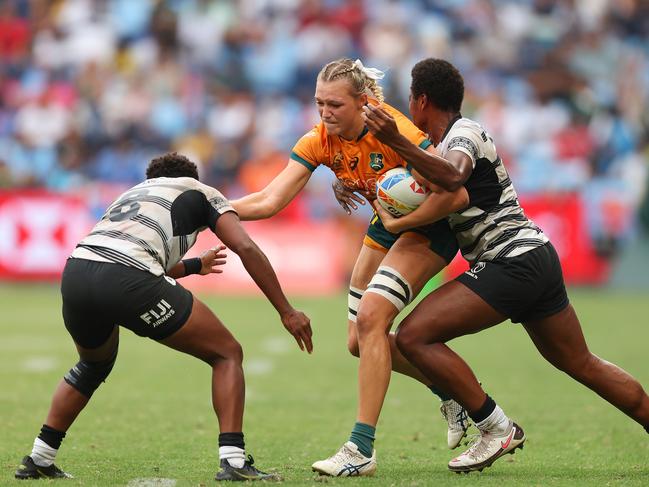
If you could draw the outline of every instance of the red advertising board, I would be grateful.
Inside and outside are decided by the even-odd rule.
[[[87,233],[94,223],[86,202],[81,198],[38,191],[10,191],[0,193],[0,280],[54,280],[59,278],[66,259],[78,241]],[[341,227],[332,222],[290,222],[279,220],[243,223],[250,234],[268,256],[287,292],[298,294],[316,294],[337,292],[346,285],[344,278],[347,272],[343,258],[350,249],[345,249]],[[524,199],[523,204],[526,213],[550,237],[561,258],[565,279],[568,284],[601,285],[608,280],[610,264],[595,253],[587,231],[583,207],[578,195],[563,195],[554,197],[547,196]],[[258,292],[238,259],[231,251],[223,274],[204,277],[191,276],[182,282],[193,290],[204,292],[235,293]],[[209,232],[203,232],[189,255],[194,255],[218,242]],[[446,276],[452,278],[467,269],[467,263],[458,256],[446,271]]]
[[[59,278],[66,260],[79,240],[85,236],[94,223],[86,203],[79,198],[39,191],[0,192],[0,280],[55,280]],[[342,286],[345,273],[342,256],[344,251],[340,227],[332,223],[286,222],[279,220],[244,223],[251,236],[264,251],[273,265],[284,288],[288,293],[309,295],[339,292]],[[259,291],[243,267],[237,256],[228,251],[228,263],[223,267],[224,273],[204,277],[192,276],[181,281],[190,289],[203,292],[236,293],[255,293]],[[190,251],[189,256],[195,255],[219,242],[210,231],[200,233],[197,243]]]
[[[77,243],[87,232],[93,223],[85,202],[77,198],[39,191],[22,191],[18,192],[0,192],[0,279],[32,280],[55,279],[59,277],[66,259]]]
[[[268,220],[261,222],[245,222],[244,226],[253,239],[264,252],[272,264],[285,291],[292,294],[309,295],[336,293],[342,289],[345,272],[342,258],[345,251],[340,233],[340,227],[332,223],[286,222]],[[232,251],[227,251],[227,263],[223,268],[224,273],[205,276],[191,276],[182,280],[183,285],[194,291],[226,293],[258,293],[258,289],[247,273],[238,257]],[[211,232],[204,232],[199,235],[197,243],[189,252],[187,256],[195,256],[219,242]]]

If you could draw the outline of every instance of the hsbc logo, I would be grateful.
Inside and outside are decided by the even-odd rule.
[[[91,215],[85,204],[79,199],[67,196],[51,194],[44,191],[17,191],[0,194],[0,275],[5,277],[55,278],[59,276],[67,258],[73,250],[78,241],[85,235],[92,226]]]

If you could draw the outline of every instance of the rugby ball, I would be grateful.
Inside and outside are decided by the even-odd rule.
[[[405,215],[415,210],[426,198],[429,192],[428,189],[418,183],[407,168],[403,167],[398,167],[389,170],[381,175],[378,179],[376,185],[376,192],[377,200],[382,207],[396,217]]]

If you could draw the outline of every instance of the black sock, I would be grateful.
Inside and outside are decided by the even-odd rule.
[[[494,400],[487,394],[484,402],[482,406],[476,411],[468,413],[475,424],[479,423],[485,420],[496,408],[496,404]]]
[[[39,440],[40,439],[52,448],[58,450],[63,440],[67,433],[52,428],[45,424],[44,423],[38,436]]]
[[[438,396],[441,401],[446,401],[452,398],[434,386],[435,385],[430,385],[432,386],[428,386],[429,390],[433,393]]]
[[[226,446],[231,446],[239,448],[245,451],[244,434],[241,432],[230,432],[219,434],[218,443],[219,441],[219,447]]]

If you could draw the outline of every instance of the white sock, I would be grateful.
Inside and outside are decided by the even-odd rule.
[[[58,450],[51,447],[46,443],[37,437],[34,441],[32,452],[30,456],[34,462],[38,466],[45,467],[49,466],[53,464]]]
[[[234,446],[220,446],[219,449],[219,455],[220,459],[226,459],[231,466],[237,468],[243,468],[245,461],[245,450]]]
[[[484,431],[499,433],[506,433],[509,427],[510,420],[505,414],[503,410],[497,405],[494,410],[487,418],[480,422],[475,424],[479,430]]]

